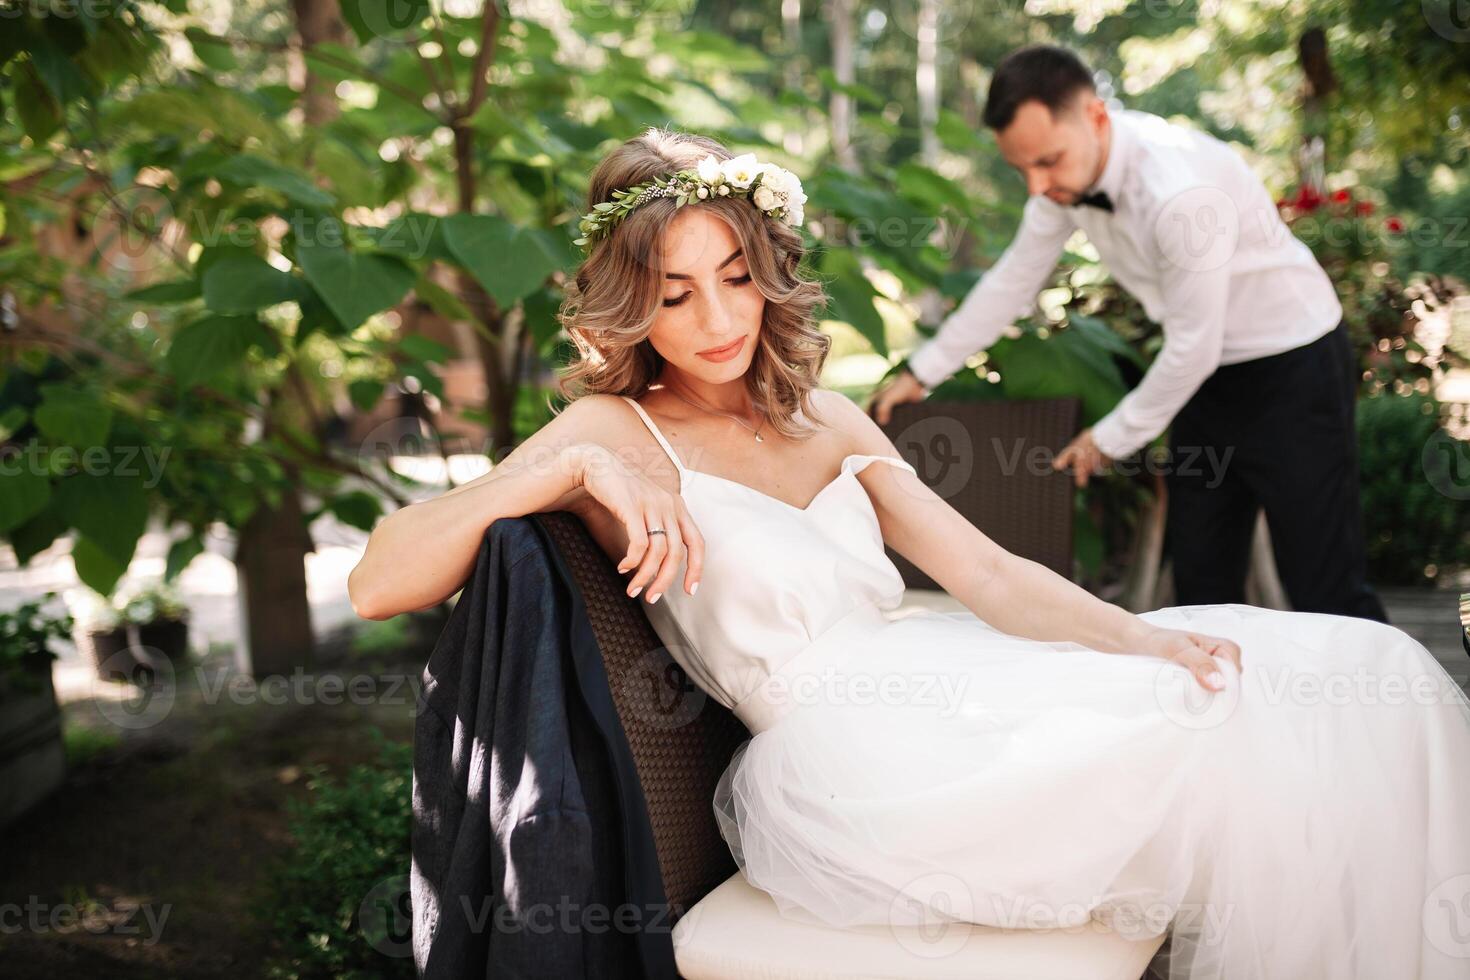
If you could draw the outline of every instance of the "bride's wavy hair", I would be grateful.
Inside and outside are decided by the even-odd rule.
[[[660,198],[638,206],[598,242],[570,279],[558,317],[577,351],[557,378],[558,391],[568,401],[592,393],[612,393],[636,398],[646,392],[665,362],[647,339],[662,297],[662,235],[679,210],[674,199]],[[827,298],[822,283],[805,277],[799,266],[806,250],[799,234],[781,221],[767,217],[747,199],[714,198],[684,205],[706,209],[730,224],[745,253],[753,283],[766,300],[756,352],[744,378],[753,403],[779,433],[803,440],[817,431],[796,419],[798,408],[806,419],[821,421],[808,396],[816,387],[832,340],[817,328],[815,312]],[[722,144],[705,136],[651,128],[608,153],[591,175],[587,210],[612,199],[613,191],[694,166],[708,154],[724,162],[733,156]]]

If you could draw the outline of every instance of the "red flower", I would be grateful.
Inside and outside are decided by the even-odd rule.
[[[1386,230],[1392,234],[1400,234],[1405,230],[1405,225],[1401,218],[1395,216],[1391,216],[1386,220],[1385,224]]]
[[[1297,197],[1293,203],[1294,207],[1306,211],[1313,211],[1322,204],[1323,200],[1320,194],[1313,188],[1308,185],[1303,185],[1299,191]]]
[[[1346,189],[1340,189],[1331,194],[1331,199],[1334,203],[1343,204],[1351,201],[1351,193]]]
[[[1356,205],[1356,214],[1365,216],[1370,215],[1374,212],[1375,208],[1374,204],[1370,201],[1359,201]]]

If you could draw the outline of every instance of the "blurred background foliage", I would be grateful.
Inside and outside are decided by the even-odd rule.
[[[105,594],[125,571],[150,517],[171,530],[170,578],[202,550],[205,530],[219,521],[238,533],[245,586],[256,597],[273,596],[274,646],[288,662],[311,643],[305,617],[279,611],[305,602],[299,560],[321,515],[363,528],[423,488],[388,466],[362,435],[361,419],[440,418],[449,367],[468,360],[482,380],[473,403],[454,405],[496,459],[547,418],[550,372],[569,352],[555,320],[591,167],[610,147],[652,125],[698,130],[791,168],[805,179],[811,266],[829,283],[825,325],[835,340],[824,381],[860,399],[940,321],[1010,240],[1025,194],[978,120],[991,69],[1007,50],[1033,40],[1071,44],[1092,64],[1104,96],[1202,128],[1240,146],[1339,284],[1363,363],[1365,396],[1414,397],[1433,428],[1443,414],[1434,382],[1466,350],[1463,336],[1430,350],[1414,336],[1421,319],[1443,315],[1470,277],[1470,67],[1463,27],[1433,0],[1407,17],[1389,2],[962,2],[530,0],[493,5],[442,0],[0,1],[0,281],[4,346],[0,440],[39,463],[6,468],[0,530],[22,563],[69,534],[79,577]],[[1161,338],[1078,237],[1032,315],[939,390],[943,397],[1078,397],[1091,425],[1142,375]],[[1114,576],[1153,485],[1147,475],[1101,480],[1079,499],[1081,574],[1095,582]],[[1450,564],[1465,561],[1469,527],[1450,519]],[[1396,560],[1376,573],[1422,581],[1427,571]],[[456,326],[459,346],[418,327],[426,321]],[[1462,501],[1442,493],[1424,506],[1463,511]],[[167,461],[155,468],[119,465],[126,456]]]

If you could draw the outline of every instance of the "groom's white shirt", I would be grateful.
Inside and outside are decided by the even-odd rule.
[[[1332,284],[1307,246],[1290,233],[1266,189],[1237,152],[1222,141],[1141,111],[1111,109],[1112,140],[1105,168],[1093,190],[1106,191],[1115,206],[1112,213],[1095,207],[1060,205],[1041,195],[1028,198],[1016,237],[932,338],[909,356],[909,368],[924,386],[933,388],[961,367],[969,356],[994,344],[1008,325],[1031,309],[1075,229],[1082,229],[1115,280],[1139,300],[1148,316],[1162,326],[1163,346],[1138,385],[1092,428],[1097,447],[1114,459],[1126,457],[1156,437],[1218,366],[1274,354],[1307,344],[1335,328],[1343,312]]]

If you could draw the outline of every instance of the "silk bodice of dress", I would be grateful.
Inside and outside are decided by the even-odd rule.
[[[847,640],[869,635],[889,622],[885,612],[900,605],[905,587],[900,574],[884,550],[878,517],[856,473],[878,460],[915,472],[910,464],[894,455],[850,454],[843,459],[839,473],[802,509],[736,481],[686,468],[657,425],[637,401],[625,396],[679,472],[679,492],[707,544],[699,590],[693,597],[684,591],[682,562],[672,586],[655,604],[642,604],[654,628],[672,656],[704,692],[732,710],[753,733],[771,726],[800,701],[785,694],[773,679],[789,681],[799,672],[815,671],[838,655]]]

